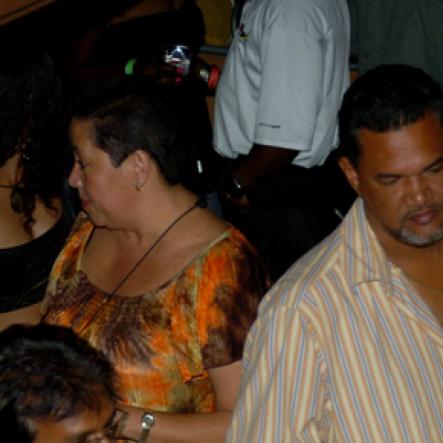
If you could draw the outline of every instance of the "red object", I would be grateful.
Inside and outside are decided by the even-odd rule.
[[[218,83],[220,77],[221,71],[216,65],[211,65],[210,73],[209,74],[207,86],[208,90],[213,91],[216,87]]]

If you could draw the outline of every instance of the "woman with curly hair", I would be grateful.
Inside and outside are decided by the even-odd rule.
[[[27,43],[26,47],[18,49],[17,44],[2,48],[2,63],[0,67],[0,279],[0,330],[15,322],[37,322],[39,318],[39,305],[44,293],[48,276],[54,260],[62,246],[70,228],[72,217],[64,210],[63,197],[64,169],[64,131],[62,119],[61,83],[56,74],[52,60],[45,51]]]

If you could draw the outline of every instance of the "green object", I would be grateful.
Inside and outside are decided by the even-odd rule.
[[[133,75],[134,73],[134,66],[137,60],[138,59],[135,58],[128,60],[126,64],[124,69],[125,75]]]

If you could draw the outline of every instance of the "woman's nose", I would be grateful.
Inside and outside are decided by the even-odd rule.
[[[80,186],[81,182],[81,177],[80,168],[77,162],[74,162],[74,164],[71,170],[68,180],[69,185],[72,187],[77,188]]]

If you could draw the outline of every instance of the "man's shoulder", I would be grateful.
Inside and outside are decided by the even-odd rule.
[[[318,287],[321,282],[345,274],[342,257],[345,244],[345,240],[343,236],[342,224],[336,230],[292,265],[280,279],[275,284],[267,294],[263,300],[260,311],[264,311],[271,308],[281,307],[290,308],[298,308],[305,303],[312,303],[320,294]]]
[[[340,304],[354,293],[355,286],[362,282],[369,281],[373,279],[383,279],[385,262],[380,246],[374,238],[367,224],[362,201],[358,198],[342,222],[335,231],[291,266],[266,295],[260,308],[260,312],[281,307],[299,310],[304,309],[314,309],[321,304],[326,307],[328,300],[334,299]]]

